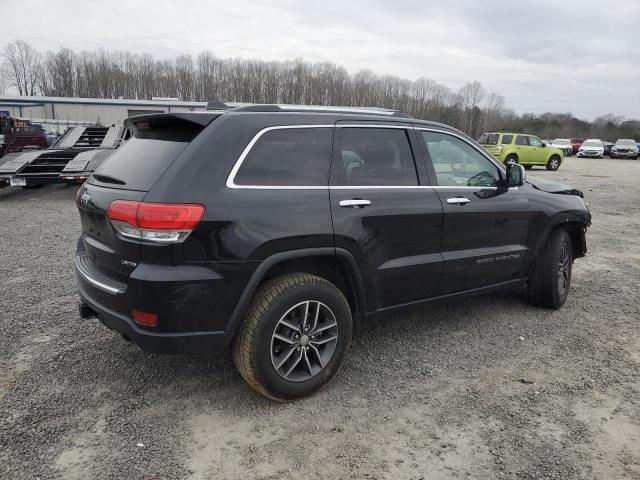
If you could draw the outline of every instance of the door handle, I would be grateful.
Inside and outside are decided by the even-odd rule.
[[[461,197],[456,197],[452,198],[448,198],[447,200],[447,204],[454,205],[464,205],[471,202],[471,200],[467,198]]]
[[[351,199],[349,200],[341,200],[339,203],[340,206],[346,208],[362,208],[366,206],[371,205],[371,201],[370,200],[360,199]]]

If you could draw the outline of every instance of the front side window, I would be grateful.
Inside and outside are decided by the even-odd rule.
[[[361,186],[414,186],[419,184],[413,155],[406,129],[345,127],[339,129],[341,138],[340,144],[334,156],[332,171],[332,185]]]
[[[282,186],[327,186],[332,140],[332,127],[315,127],[313,128],[286,128],[270,130],[261,135],[245,158],[234,180],[235,185]]]
[[[516,137],[516,145],[527,146],[529,145],[529,140],[527,136],[519,135],[517,136]]]
[[[421,134],[427,148],[429,158],[433,166],[439,186],[464,186],[493,187],[498,186],[501,178],[498,167],[469,144],[461,139],[444,133],[427,131],[422,131]]]
[[[542,142],[536,137],[529,137],[529,140],[530,146],[535,147],[542,147]]]

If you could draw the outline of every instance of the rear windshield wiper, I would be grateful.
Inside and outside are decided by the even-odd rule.
[[[126,182],[122,180],[112,176],[101,174],[95,174],[94,172],[93,177],[97,180],[104,183],[112,183],[121,185],[125,185],[127,183]]]

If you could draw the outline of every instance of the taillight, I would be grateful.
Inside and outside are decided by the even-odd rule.
[[[176,243],[183,242],[198,224],[205,212],[205,207],[198,204],[172,204],[150,203],[122,200],[112,202],[107,212],[107,216],[116,230],[124,237],[160,243]]]
[[[146,326],[157,326],[158,320],[158,316],[156,313],[139,311],[134,309],[132,312],[132,316],[135,322],[138,324]]]

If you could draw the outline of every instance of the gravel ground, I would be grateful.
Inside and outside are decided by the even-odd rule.
[[[570,183],[584,190],[595,218],[588,235],[589,255],[575,263],[572,293],[560,312],[531,308],[521,292],[497,294],[414,311],[408,315],[389,317],[370,326],[355,342],[340,373],[327,389],[308,399],[288,404],[274,404],[248,390],[228,358],[150,356],[94,321],[79,320],[72,257],[80,226],[73,202],[75,188],[52,186],[37,190],[5,189],[0,192],[0,270],[2,282],[0,301],[0,478],[130,479],[363,478],[418,479],[472,478],[561,479],[640,479],[640,186],[640,161],[570,159],[556,173],[538,169],[529,173]]]

